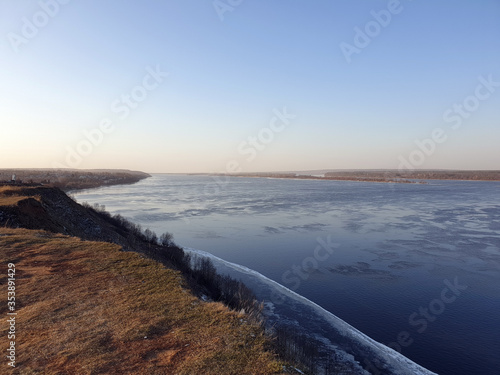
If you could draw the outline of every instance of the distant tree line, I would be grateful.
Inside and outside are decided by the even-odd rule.
[[[5,183],[10,182],[13,175],[16,175],[16,180],[17,184],[25,183],[26,184],[38,184],[49,185],[60,188],[65,191],[92,188],[103,186],[122,184],[132,184],[151,176],[143,172],[123,170],[82,170],[60,169],[0,169],[0,180]]]
[[[338,171],[325,173],[325,178],[340,179],[344,178],[375,179],[408,179],[427,180],[431,179],[446,180],[473,180],[496,181],[500,181],[500,171],[496,170],[427,170],[422,170],[417,169],[413,170],[394,170],[376,171],[370,170],[364,171],[360,170],[348,171]]]

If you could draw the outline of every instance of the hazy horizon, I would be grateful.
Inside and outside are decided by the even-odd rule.
[[[500,2],[491,0],[475,3],[471,1],[358,1],[280,2],[215,0],[201,3],[194,0],[136,3],[54,0],[23,2],[10,1],[0,4],[1,55],[0,76],[1,168],[36,168],[127,169],[159,173],[201,173],[266,172],[329,169],[422,169],[499,170],[500,66]]]
[[[360,168],[324,168],[320,169],[314,169],[300,170],[296,169],[286,170],[270,170],[266,171],[262,170],[248,171],[241,171],[240,174],[278,173],[314,173],[337,172],[383,172],[381,171],[393,172],[402,171],[396,168],[392,169],[380,168],[372,168],[368,169]],[[204,175],[225,173],[230,174],[232,172],[196,171],[198,172],[162,172],[147,170],[139,170],[127,168],[110,168],[103,167],[99,168],[60,168],[60,170],[66,170],[87,172],[98,171],[104,172],[123,171],[140,172],[154,175],[159,174],[187,175],[196,174]],[[415,168],[412,172],[472,172],[499,172],[500,169],[455,169],[437,168],[433,169]],[[0,165],[0,172],[8,170],[17,171],[15,170],[36,171],[52,171],[59,170],[56,168],[48,168],[12,167],[2,168]],[[238,174],[238,172],[234,172],[233,174]]]

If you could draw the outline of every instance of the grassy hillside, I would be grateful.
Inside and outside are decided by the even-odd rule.
[[[284,373],[283,367],[271,350],[272,346],[262,327],[247,315],[234,312],[221,303],[201,301],[194,293],[210,293],[210,283],[202,280],[206,274],[193,271],[182,274],[176,267],[182,264],[182,250],[173,243],[161,244],[148,237],[134,224],[95,209],[79,205],[57,188],[34,186],[0,186],[0,287],[6,299],[8,288],[8,263],[14,264],[16,269],[16,368],[9,371],[15,374],[216,374],[269,374]],[[0,309],[0,351],[7,354],[9,347],[8,305],[2,302]],[[243,285],[228,283],[241,293]],[[9,369],[5,355],[1,370]],[[211,280],[220,281],[213,274]]]
[[[78,238],[44,231],[22,229],[0,228],[0,257],[3,261],[0,282],[6,296],[7,263],[12,261],[16,265],[17,311],[16,348],[17,364],[12,373],[25,374],[37,373],[56,374],[128,374],[267,374],[280,373],[282,367],[267,349],[267,340],[259,326],[246,320],[246,316],[230,311],[220,303],[203,303],[182,287],[182,278],[179,272],[165,267],[136,253],[120,251],[120,246],[103,242],[83,241]],[[2,302],[0,310],[1,337],[7,338],[7,306]],[[3,338],[0,342],[1,353],[7,352],[8,340]]]

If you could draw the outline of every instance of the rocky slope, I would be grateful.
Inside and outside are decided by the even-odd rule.
[[[61,190],[54,187],[39,187],[5,186],[0,189],[0,226],[6,226],[14,228],[40,229],[63,234],[79,237],[86,240],[97,240],[115,243],[120,245],[126,250],[139,250],[145,244],[137,243],[137,239],[133,240],[130,232],[106,220],[104,215],[76,203]],[[4,204],[6,203],[15,202],[14,204]]]

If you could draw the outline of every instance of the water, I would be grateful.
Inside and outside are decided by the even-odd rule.
[[[379,342],[389,345],[423,366],[440,374],[500,374],[500,282],[500,182],[431,181],[427,184],[385,184],[339,181],[294,180],[166,175],[156,175],[135,185],[100,188],[74,194],[79,201],[104,204],[109,211],[121,214],[159,233],[172,232],[180,245],[207,251],[226,260],[251,268],[316,303]]]

